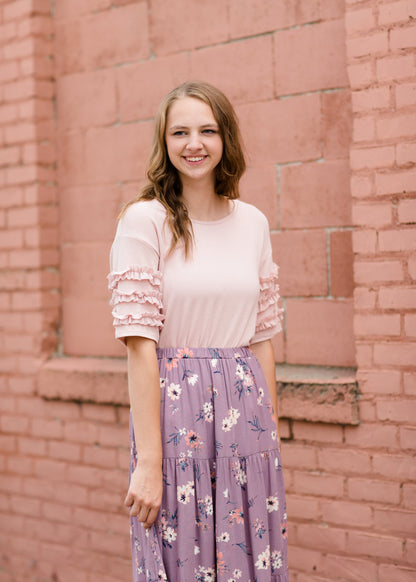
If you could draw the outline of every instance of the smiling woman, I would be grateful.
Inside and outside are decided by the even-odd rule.
[[[121,215],[111,253],[110,283],[116,336],[127,345],[129,390],[131,408],[130,439],[131,443],[130,482],[125,502],[130,508],[134,582],[230,580],[287,582],[286,509],[277,427],[277,404],[271,339],[281,328],[277,275],[278,267],[273,263],[268,222],[258,209],[239,200],[238,184],[245,167],[237,121],[231,104],[221,92],[206,83],[186,83],[170,93],[161,105],[157,118],[147,184],[140,195],[127,205]]]

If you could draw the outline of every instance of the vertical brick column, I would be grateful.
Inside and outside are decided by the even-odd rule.
[[[346,441],[372,452],[372,479],[351,482],[351,495],[371,503],[373,530],[379,540],[361,538],[361,552],[365,547],[371,556],[381,556],[381,543],[389,541],[389,552],[378,566],[378,581],[410,580],[413,575],[411,551],[415,520],[415,487],[410,482],[416,478],[415,465],[411,458],[416,444],[416,386],[415,377],[416,355],[416,261],[415,257],[416,239],[416,102],[415,95],[416,1],[346,0],[346,15],[348,68],[351,86],[354,118],[351,154],[351,188],[353,200],[353,218],[356,229],[353,235],[355,291],[355,310],[354,327],[357,351],[358,378],[363,395],[360,408],[362,424],[357,431],[346,429]],[[393,565],[387,557],[397,561]]]
[[[32,528],[31,541],[28,537],[30,526],[26,519],[38,520],[40,513],[40,501],[33,498],[33,489],[23,480],[34,475],[34,462],[30,455],[42,454],[37,441],[33,441],[32,415],[40,411],[41,401],[34,396],[36,373],[42,361],[56,346],[59,301],[58,244],[55,172],[53,51],[52,23],[49,0],[6,1],[0,4],[0,303],[0,497],[1,525],[0,540],[1,554],[0,577],[2,581],[30,580],[30,558],[23,558],[24,554],[35,557],[34,548],[36,533]]]

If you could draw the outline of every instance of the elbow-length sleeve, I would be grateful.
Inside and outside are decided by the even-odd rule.
[[[150,215],[145,203],[139,202],[129,207],[119,222],[115,238],[110,253],[110,272],[108,276],[108,285],[112,293],[111,302],[115,337],[125,343],[125,338],[129,336],[139,336],[153,339],[157,344],[159,337],[159,332],[163,324],[163,312],[161,287],[162,283],[162,274],[159,269],[160,259],[159,241],[156,224]]]
[[[273,262],[272,251],[269,230],[267,220],[264,235],[262,253],[260,262],[259,279],[260,292],[257,309],[257,315],[255,333],[250,343],[255,343],[269,339],[282,330],[282,324],[283,310],[279,304],[280,296],[279,292],[278,275],[279,268],[277,264]]]

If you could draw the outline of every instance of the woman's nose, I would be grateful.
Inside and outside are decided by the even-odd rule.
[[[189,138],[186,147],[191,150],[200,149],[202,146],[201,140],[199,135],[195,133],[191,133],[190,135],[189,133]]]

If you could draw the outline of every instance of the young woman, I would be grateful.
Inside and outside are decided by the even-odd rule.
[[[263,214],[251,205],[238,201],[238,183],[246,167],[235,113],[227,98],[217,89],[203,82],[186,82],[167,95],[158,112],[148,174],[148,183],[139,196],[127,204],[122,212],[111,252],[110,283],[116,336],[127,345],[129,390],[131,406],[130,438],[131,442],[130,482],[125,504],[130,507],[134,581],[205,582],[210,581],[287,582],[286,509],[277,428],[277,402],[271,337],[281,329],[277,274],[277,265],[273,264],[268,224]]]

